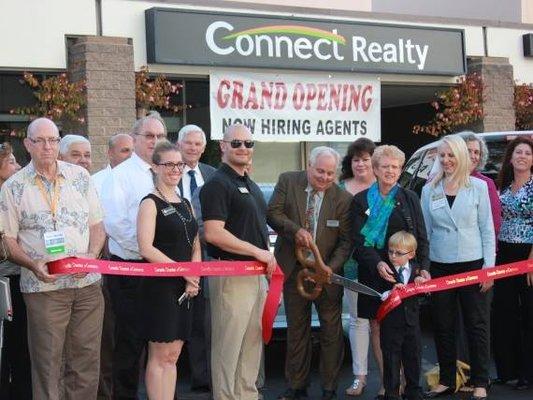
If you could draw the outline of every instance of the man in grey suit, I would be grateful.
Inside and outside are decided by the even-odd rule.
[[[186,163],[181,180],[178,186],[182,196],[191,202],[198,218],[200,209],[199,198],[199,188],[209,179],[216,169],[209,165],[199,162],[200,158],[205,150],[206,144],[206,136],[202,129],[195,125],[189,124],[180,129],[177,142],[184,162]],[[206,284],[201,280],[202,292],[195,300],[195,308],[192,333],[190,339],[187,343],[191,370],[191,390],[199,392],[206,392],[210,390],[210,366],[208,352],[210,341],[210,321],[209,304],[206,300]]]
[[[267,222],[278,234],[275,249],[275,256],[285,275],[284,298],[288,329],[287,334],[286,375],[289,382],[289,389],[278,399],[306,399],[311,359],[311,302],[299,295],[296,288],[296,276],[300,268],[295,256],[295,244],[307,246],[311,241],[315,241],[324,260],[333,272],[338,272],[350,255],[352,250],[350,214],[349,209],[352,195],[336,186],[335,180],[340,157],[336,151],[328,147],[323,146],[312,149],[308,166],[306,171],[288,172],[281,174],[268,207]],[[335,285],[326,285],[321,294],[314,302],[317,309],[321,325],[320,340],[321,344],[320,369],[323,391],[322,399],[332,399],[336,397],[335,392],[344,354],[344,345],[341,318],[343,288]]]

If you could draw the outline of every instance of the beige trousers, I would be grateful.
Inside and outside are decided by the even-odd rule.
[[[98,386],[100,350],[104,305],[100,281],[81,289],[62,289],[48,292],[23,294],[27,309],[29,349],[32,367],[32,386],[34,399],[45,400],[58,400],[62,397],[66,400],[89,400],[96,399]],[[60,375],[64,359],[64,376]],[[60,388],[61,382],[65,387]]]
[[[209,277],[209,293],[211,305],[212,333],[212,340],[211,355],[213,395],[213,400],[258,400],[258,392],[256,386],[262,351],[262,338],[261,317],[266,294],[266,284],[264,276],[254,276],[250,277]]]

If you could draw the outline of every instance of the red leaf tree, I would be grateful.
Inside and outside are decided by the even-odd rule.
[[[415,125],[412,132],[416,134],[425,133],[435,136],[439,136],[451,132],[460,127],[474,123],[483,117],[483,83],[480,75],[476,73],[471,73],[457,79],[457,84],[437,94],[437,99],[430,104],[435,110],[435,116],[432,120],[425,124]]]
[[[514,93],[514,106],[516,118],[516,122],[515,124],[516,130],[528,130],[533,129],[533,84],[521,84],[515,86]]]

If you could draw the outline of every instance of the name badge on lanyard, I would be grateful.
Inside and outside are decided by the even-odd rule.
[[[59,177],[56,177],[53,184],[53,192],[51,192],[49,197],[41,177],[36,177],[36,183],[43,198],[49,207],[54,225],[54,230],[52,231],[45,232],[43,237],[46,250],[48,254],[60,254],[65,253],[65,237],[63,232],[56,229],[57,221],[56,217],[59,200],[60,189],[59,186]]]
[[[44,232],[44,238],[45,246],[47,253],[52,255],[65,253],[65,237],[63,232],[59,231]]]

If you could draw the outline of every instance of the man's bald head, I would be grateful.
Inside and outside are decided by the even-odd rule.
[[[55,135],[59,137],[59,130],[56,124],[51,120],[45,117],[41,117],[36,119],[29,124],[27,130],[27,137],[34,138],[38,132],[44,130],[55,133]]]
[[[130,134],[122,133],[117,133],[110,138],[108,144],[108,155],[111,168],[113,168],[130,157],[133,151],[134,145],[133,139]]]

